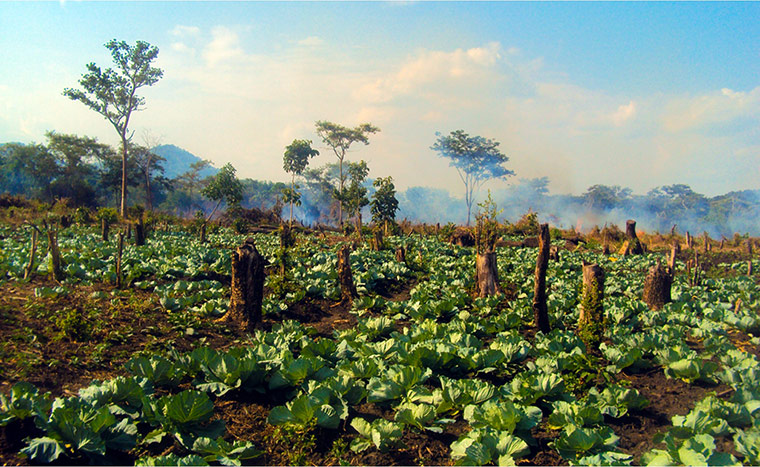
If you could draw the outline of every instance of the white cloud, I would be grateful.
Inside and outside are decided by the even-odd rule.
[[[310,36],[297,42],[297,44],[302,46],[309,47],[316,47],[324,44],[324,40],[317,36]]]
[[[237,33],[226,27],[219,26],[212,29],[212,40],[205,48],[203,52],[204,58],[209,66],[213,67],[221,63],[229,63],[230,61],[237,60],[244,58],[244,53]]]
[[[628,104],[619,106],[616,112],[612,116],[611,118],[614,125],[619,126],[623,125],[627,121],[631,119],[635,116],[637,107],[635,102],[632,99]]]
[[[716,126],[722,126],[733,123],[741,119],[760,120],[760,86],[748,92],[737,92],[726,88],[710,93],[694,96],[678,97],[670,101],[665,108],[662,123],[664,129],[671,132],[690,131],[704,131]]]
[[[190,36],[198,36],[201,31],[199,27],[193,26],[177,25],[171,30],[170,34],[177,37],[182,38]]]

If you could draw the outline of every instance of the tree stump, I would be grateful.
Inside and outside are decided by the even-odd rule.
[[[373,231],[372,244],[372,250],[379,251],[383,250],[383,235],[378,225]]]
[[[679,251],[680,253],[680,244],[674,243],[671,247],[671,251],[668,263],[668,268],[671,275],[675,274],[676,264],[676,258]]]
[[[116,287],[117,289],[121,288],[122,284],[122,259],[124,239],[124,232],[120,231],[117,237],[117,247],[116,270]]]
[[[721,239],[719,247],[720,250],[723,250],[725,245],[725,237]]]
[[[539,225],[539,242],[534,281],[534,296],[532,305],[534,313],[534,323],[536,327],[544,333],[550,332],[550,327],[548,313],[546,290],[546,274],[548,266],[550,247],[550,238],[548,224],[544,223]]]
[[[686,243],[687,249],[691,249],[692,247],[693,240],[689,232],[687,231],[685,235],[686,239]]]
[[[51,256],[51,273],[53,280],[60,282],[64,278],[60,253],[57,241],[57,230],[51,228],[47,230],[48,246],[48,250]]]
[[[200,243],[205,243],[206,241],[206,231],[207,225],[205,222],[201,224],[200,231]]]
[[[142,217],[136,222],[134,226],[135,232],[135,246],[141,246],[145,245],[145,229]]]
[[[610,250],[609,243],[605,241],[603,244],[602,250],[602,254],[604,255],[608,255],[610,254]]]
[[[264,269],[267,263],[266,259],[257,251],[253,238],[249,238],[232,253],[232,269],[230,306],[228,311],[219,321],[229,323],[233,323],[245,330],[253,330],[262,319],[263,288],[265,279]]]
[[[706,253],[710,251],[710,241],[709,236],[707,232],[704,232],[703,237],[704,239],[703,252]]]
[[[341,303],[343,304],[352,302],[358,295],[354,284],[350,262],[350,244],[344,244],[337,252],[338,263],[337,265],[339,282],[341,293]]]
[[[671,301],[671,294],[672,276],[670,272],[658,262],[656,265],[651,267],[648,274],[645,279],[642,299],[651,310],[659,310],[667,303]]]
[[[554,261],[560,261],[559,247],[555,246],[550,246],[549,253],[549,260]]]
[[[38,232],[35,228],[32,232],[31,246],[28,264],[24,267],[24,281],[30,278],[34,270],[35,264],[35,258],[37,246],[38,238]]]
[[[748,260],[748,276],[752,276],[753,274],[753,270],[752,259]]]
[[[110,224],[105,218],[101,218],[101,235],[102,241],[107,242],[109,238]]]
[[[486,297],[495,295],[503,292],[499,284],[496,252],[492,252],[477,253],[476,261],[477,288],[479,297]]]
[[[583,281],[583,286],[581,300],[580,314],[578,326],[579,330],[579,335],[589,349],[597,349],[602,339],[604,331],[604,311],[603,307],[604,287],[605,274],[601,267],[597,264],[584,262],[582,267]]]
[[[402,263],[406,263],[406,249],[402,246],[400,246],[396,248],[395,253],[395,257],[396,261]]]
[[[624,245],[624,249],[621,254],[623,255],[630,254],[643,254],[644,250],[641,243],[637,237],[635,228],[636,226],[636,221],[632,220],[626,220],[626,236],[628,240]]]

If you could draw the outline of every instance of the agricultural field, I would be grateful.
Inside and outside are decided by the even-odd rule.
[[[352,248],[350,263],[359,298],[342,302],[336,269],[338,247],[350,240],[333,232],[299,231],[283,277],[278,264],[283,257],[277,233],[238,234],[225,229],[209,233],[205,244],[195,234],[175,225],[151,231],[144,246],[125,241],[122,259],[122,288],[116,288],[116,240],[103,241],[95,226],[71,226],[57,234],[64,279],[51,280],[43,235],[31,278],[23,279],[30,252],[31,228],[7,225],[0,228],[0,461],[5,464],[278,465],[759,465],[760,460],[760,287],[747,268],[760,269],[760,261],[737,245],[703,254],[701,279],[686,273],[685,263],[694,253],[686,248],[679,255],[669,303],[653,311],[641,299],[645,276],[654,264],[666,261],[665,250],[635,255],[603,254],[600,244],[589,241],[576,248],[555,234],[560,259],[548,262],[547,301],[551,331],[543,334],[534,327],[532,301],[538,248],[520,245],[523,238],[502,238],[496,248],[498,271],[504,294],[483,298],[475,296],[475,252],[431,232],[385,237],[385,248],[375,252],[366,241]],[[262,321],[254,332],[246,332],[221,320],[230,306],[231,252],[250,235],[268,263]],[[597,263],[604,271],[604,336],[598,348],[588,348],[577,334],[583,261]],[[394,250],[403,245],[406,261],[397,261]]]

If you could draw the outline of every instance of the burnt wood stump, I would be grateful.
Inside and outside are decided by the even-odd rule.
[[[396,261],[402,263],[406,263],[406,250],[404,246],[400,246],[396,248],[395,253],[395,257]]]
[[[337,254],[338,263],[337,265],[339,282],[341,293],[341,303],[351,303],[358,295],[354,282],[350,262],[350,254],[351,250],[350,245],[346,243],[338,249]]]
[[[502,292],[499,282],[496,251],[487,252],[481,253],[477,253],[476,260],[476,266],[477,288],[479,297],[486,297],[495,295]]]
[[[641,243],[636,234],[636,221],[632,220],[626,220],[626,237],[627,239],[622,246],[619,252],[620,255],[624,255],[633,254],[637,255],[642,254],[645,252]]]
[[[548,224],[544,223],[539,225],[539,232],[538,236],[539,242],[534,281],[534,296],[532,306],[534,313],[534,325],[545,334],[551,331],[550,327],[548,313],[546,290],[546,275],[550,252],[550,238]]]
[[[645,279],[642,298],[651,310],[658,310],[671,301],[671,287],[673,278],[670,271],[659,263],[651,267]]]
[[[371,246],[374,251],[379,251],[383,250],[384,246],[383,233],[378,225],[373,231],[373,235],[371,243]]]
[[[107,219],[103,218],[101,220],[101,235],[102,241],[107,242],[109,238],[110,224]]]
[[[52,279],[59,282],[64,278],[60,253],[57,240],[57,230],[53,229],[47,229],[48,246],[48,250],[51,256],[51,263],[52,267],[51,271]]]
[[[141,246],[145,245],[145,238],[146,240],[145,232],[145,228],[142,217],[135,224],[135,246]]]
[[[583,283],[581,299],[580,315],[578,325],[579,335],[589,349],[597,349],[602,339],[604,331],[604,312],[603,305],[605,273],[599,265],[594,263],[587,263],[584,261],[582,269]]]
[[[230,306],[228,311],[219,321],[236,325],[245,330],[253,330],[262,319],[263,288],[265,280],[265,274],[264,269],[268,262],[257,250],[253,238],[249,238],[232,253],[231,289]]]

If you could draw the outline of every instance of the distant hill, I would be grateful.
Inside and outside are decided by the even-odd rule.
[[[172,179],[186,172],[190,169],[190,165],[203,159],[183,149],[171,144],[165,144],[152,148],[154,153],[163,157],[167,160],[163,164],[165,171],[165,177]],[[201,171],[201,176],[204,177],[216,174],[220,170],[214,167],[210,167]]]

